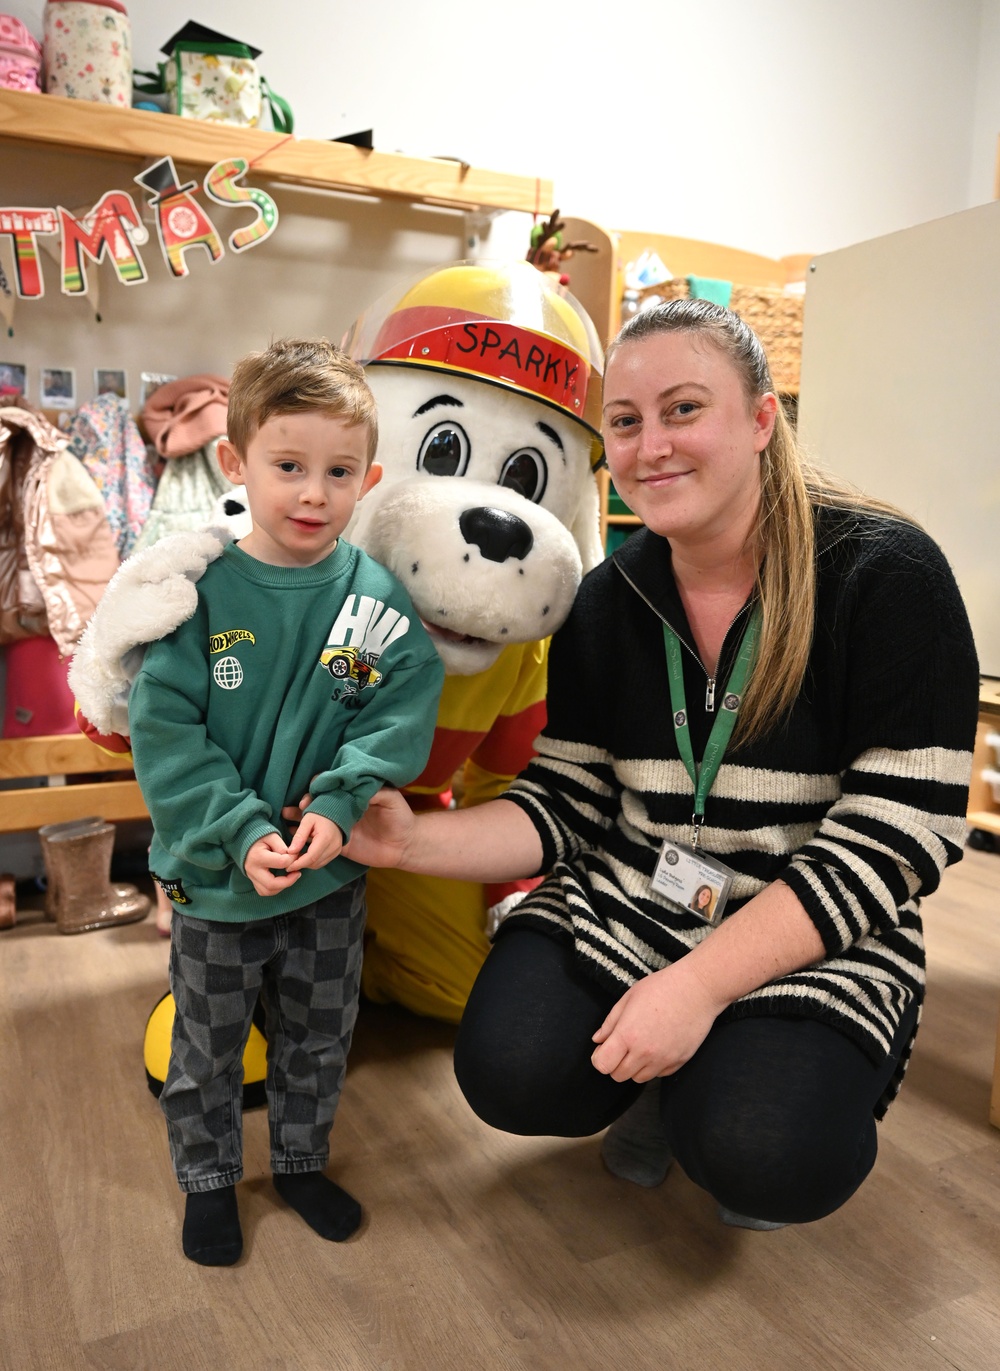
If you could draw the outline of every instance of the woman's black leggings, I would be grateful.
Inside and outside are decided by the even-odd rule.
[[[726,1208],[758,1219],[803,1223],[832,1213],[854,1193],[874,1165],[877,1149],[874,1110],[912,1033],[918,1009],[912,1005],[902,1021],[890,1056],[877,1067],[842,1033],[826,1024],[803,1018],[761,1017],[716,1024],[696,1054],[674,1075],[661,1079],[661,1114],[671,1149],[688,1176]],[[474,1112],[493,1127],[516,1134],[582,1137],[604,1130],[634,1102],[642,1088],[633,1082],[617,1083],[591,1066],[592,1037],[618,997],[582,972],[571,945],[531,930],[508,928],[496,941],[472,990],[456,1039],[455,1067],[458,1083]]]

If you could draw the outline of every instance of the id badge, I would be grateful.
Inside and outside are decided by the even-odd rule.
[[[685,908],[707,923],[715,925],[720,919],[728,899],[735,873],[721,862],[706,854],[698,854],[690,847],[664,840],[651,883],[653,888]]]

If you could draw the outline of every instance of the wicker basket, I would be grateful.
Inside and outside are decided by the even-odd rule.
[[[804,296],[787,293],[779,287],[744,286],[733,284],[729,307],[754,330],[765,349],[776,391],[784,393],[798,393],[800,374]],[[639,292],[640,304],[653,295],[666,300],[690,297],[688,278],[681,276],[656,286],[650,286]]]

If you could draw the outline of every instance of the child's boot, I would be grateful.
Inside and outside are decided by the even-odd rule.
[[[74,933],[142,919],[148,913],[150,901],[133,887],[113,887],[110,880],[110,869],[115,833],[114,824],[100,821],[96,824],[76,822],[48,825],[39,830],[46,869],[55,887],[55,919],[60,933]]]

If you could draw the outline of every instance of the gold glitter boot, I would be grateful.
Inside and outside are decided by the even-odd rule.
[[[55,890],[55,920],[60,933],[75,933],[140,920],[149,912],[150,900],[132,887],[113,886],[109,878],[115,832],[114,824],[107,822],[76,821],[64,824],[45,825],[39,832],[47,872]]]

